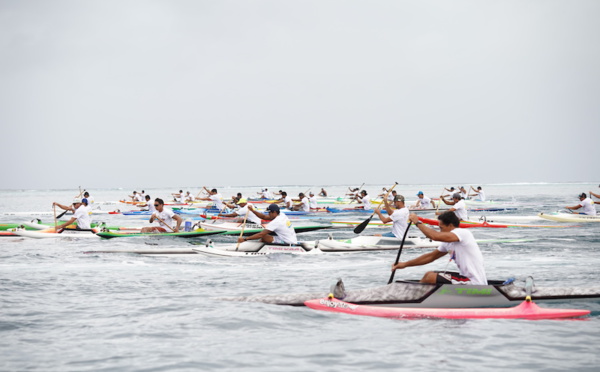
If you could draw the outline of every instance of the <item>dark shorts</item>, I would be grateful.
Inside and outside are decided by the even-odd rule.
[[[443,284],[462,284],[460,283],[468,284],[470,283],[470,279],[456,272],[437,272],[436,283]]]

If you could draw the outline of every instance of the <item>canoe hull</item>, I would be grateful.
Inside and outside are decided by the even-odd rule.
[[[316,310],[366,316],[382,317],[389,318],[431,318],[454,319],[530,319],[534,320],[568,318],[585,316],[590,314],[590,310],[541,308],[532,302],[524,301],[517,306],[505,308],[415,308],[381,307],[354,304],[334,299],[325,298],[310,300],[305,302],[306,306]]]

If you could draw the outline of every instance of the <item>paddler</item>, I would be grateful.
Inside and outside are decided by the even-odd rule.
[[[310,203],[309,199],[305,196],[305,194],[301,192],[298,196],[298,199],[294,199],[292,200],[297,201],[300,203],[295,205],[294,204],[293,208],[295,211],[299,211],[310,212]]]
[[[582,212],[578,213],[580,214],[588,215],[592,216],[596,216],[597,213],[593,202],[590,197],[589,199],[585,193],[582,193],[578,196],[581,202],[577,205],[573,206],[567,206],[564,208],[571,210],[577,210],[583,207]]]
[[[376,208],[375,212],[383,223],[393,222],[392,231],[382,235],[385,237],[395,237],[399,239],[402,239],[408,223],[409,210],[405,205],[405,198],[401,195],[396,195],[393,201],[395,209],[393,209],[385,197],[383,201],[387,216],[384,216],[380,210]]]
[[[361,190],[360,195],[357,195],[357,202],[363,205],[355,207],[355,209],[359,209],[370,210],[372,209],[371,202],[371,200],[366,190]]]
[[[240,200],[244,199],[245,201],[246,199],[242,197],[242,193],[238,192],[236,196],[232,196],[231,199],[232,203],[223,202],[226,207],[232,209],[234,209],[238,207]]]
[[[141,202],[143,201],[143,199],[140,194],[136,193],[138,192],[134,190],[132,195],[130,197],[134,203]]]
[[[319,209],[318,202],[316,197],[312,191],[310,192],[309,193],[309,197],[310,211],[318,211]]]
[[[276,200],[275,203],[282,203],[284,204],[284,208],[286,208],[289,210],[293,210],[293,201],[291,197],[289,196],[288,195],[286,191],[281,191],[281,198]]]
[[[172,193],[173,199],[175,202],[184,203],[185,201],[185,195],[183,192],[183,190],[179,190],[179,193]]]
[[[401,269],[408,267],[426,265],[450,253],[450,260],[454,260],[460,273],[443,271],[428,271],[419,282],[425,283],[480,285],[487,285],[487,281],[482,254],[478,245],[469,229],[458,228],[460,222],[455,213],[448,211],[438,216],[440,231],[436,231],[422,223],[414,213],[409,216],[410,221],[415,224],[427,238],[443,243],[436,249],[411,260],[392,265],[392,270]]]
[[[256,214],[249,212],[249,209],[247,199],[243,198],[238,201],[237,206],[238,204],[239,208],[231,213],[220,213],[216,216],[221,217],[238,217],[242,218],[237,222],[244,222],[244,217],[247,214],[246,220],[258,225],[261,225],[262,222],[260,218],[256,216]]]
[[[56,202],[53,203],[53,206],[57,206],[65,210],[69,210],[73,211],[74,215],[70,220],[65,223],[56,226],[56,232],[72,224],[77,220],[77,229],[91,229],[91,216],[90,218],[91,211],[88,205],[88,201],[86,198],[80,199],[78,198],[73,201],[72,206],[65,206]]]
[[[327,191],[323,188],[321,188],[321,190],[319,194],[319,196],[323,197],[327,197],[328,196]]]
[[[484,202],[486,200],[485,193],[482,189],[482,187],[480,186],[476,187],[478,188],[476,189],[471,186],[472,191],[473,189],[474,194],[469,194],[469,196],[474,196],[475,198],[474,200],[480,201]]]
[[[154,201],[152,200],[150,195],[145,195],[145,203],[143,204],[138,204],[137,207],[144,208],[148,208],[147,210],[153,213],[157,210],[156,209],[154,206]]]
[[[418,191],[417,195],[416,195],[418,198],[416,204],[411,208],[414,209],[428,209],[435,208],[435,202],[430,198],[424,195],[423,191]]]
[[[83,198],[87,199],[89,205],[94,204],[94,198],[91,196],[90,195],[88,191],[85,191],[83,194]]]
[[[195,198],[190,192],[191,191],[187,191],[185,197],[185,202],[192,202],[196,199]]]
[[[205,186],[203,190],[206,190],[209,196],[205,198],[203,197],[197,197],[196,200],[212,201],[214,204],[215,208],[219,210],[219,211],[223,211],[225,208],[225,204],[223,203],[223,199],[222,197],[215,188],[209,191]]]
[[[377,196],[383,198],[386,196],[387,193],[387,200],[391,203],[393,203],[394,199],[397,194],[395,190],[392,190],[389,194],[387,188],[384,187],[382,190],[385,192]]]
[[[269,192],[267,188],[263,189],[259,192],[256,193],[260,195],[260,198],[269,200],[272,199],[273,199],[273,195]]]
[[[453,194],[457,192],[457,191],[454,187],[450,187],[450,189],[446,188],[443,189],[449,193],[442,194],[445,196],[447,196],[451,198],[453,195]]]
[[[452,195],[452,201],[445,200],[444,195],[440,196],[441,201],[448,205],[454,206],[447,211],[455,213],[459,219],[459,220],[466,221],[468,217],[467,211],[466,209],[466,205],[459,192]],[[442,212],[436,212],[438,215]]]
[[[151,216],[149,220],[150,224],[156,221],[160,224],[157,226],[145,227],[141,229],[141,233],[156,233],[179,232],[181,225],[183,221],[181,217],[177,215],[170,209],[164,206],[164,201],[160,198],[156,198],[153,205],[157,209]],[[172,228],[174,219],[177,223],[175,227]]]
[[[239,237],[237,242],[241,242],[249,240],[260,240],[265,243],[288,244],[297,244],[297,239],[295,231],[286,215],[281,212],[279,207],[275,204],[270,204],[267,208],[268,215],[256,211],[250,206],[248,206],[250,212],[254,214],[260,219],[273,220],[267,224],[261,232],[245,237]],[[276,235],[269,235],[273,233]]]
[[[469,197],[467,190],[463,187],[465,186],[460,186],[458,191],[460,194],[462,199],[465,200]]]

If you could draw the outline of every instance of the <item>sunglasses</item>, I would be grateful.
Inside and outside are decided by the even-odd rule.
[[[154,204],[155,207],[157,207],[161,204]]]

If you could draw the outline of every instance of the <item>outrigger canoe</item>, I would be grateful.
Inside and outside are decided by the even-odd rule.
[[[194,252],[208,256],[229,257],[257,257],[276,253],[295,254],[322,254],[321,250],[309,246],[303,243],[295,244],[284,244],[266,243],[258,241],[247,241],[239,244],[223,244],[215,245],[211,242],[206,243],[204,247],[193,248]]]
[[[600,222],[600,216],[595,216],[571,213],[564,213],[556,212],[554,213],[539,213],[538,216],[545,219],[554,221],[565,222],[572,222],[579,223]]]
[[[142,233],[138,231],[132,232],[125,232],[103,231],[97,232],[96,235],[102,238],[109,239],[113,238],[126,237],[171,237],[190,238],[220,234],[227,231],[221,230],[213,230],[209,231],[202,229],[198,229],[193,231],[187,232],[183,231],[177,232],[155,233]]]
[[[212,220],[209,222],[201,222],[197,225],[206,230],[225,230],[224,235],[231,235],[240,234],[244,225],[242,223],[232,222],[228,222],[221,220]],[[314,231],[332,228],[332,225],[293,225],[295,232],[298,233]],[[265,228],[261,225],[247,223],[243,233],[244,236],[252,235],[261,231]]]
[[[513,228],[517,227],[538,228],[560,228],[571,227],[573,226],[559,225],[542,225],[520,224],[506,224],[490,223],[486,221],[481,222],[477,221],[460,221],[459,226],[461,228],[473,228],[477,227],[488,228]],[[429,225],[439,226],[439,220],[420,217],[419,218],[420,221]]]
[[[436,309],[506,307],[514,306],[524,301],[529,293],[533,301],[539,303],[600,301],[600,287],[579,288],[544,287],[529,285],[511,278],[505,281],[497,280],[488,281],[488,285],[427,284],[416,281],[396,281],[388,285],[350,291],[346,291],[341,280],[329,291],[324,291],[308,293],[292,293],[288,292],[283,294],[225,298],[224,300],[267,303],[271,304],[297,306],[305,306],[305,301],[328,297],[329,293],[334,293],[336,298],[353,304],[369,306],[411,308],[432,308]]]
[[[14,234],[22,237],[26,237],[39,239],[52,238],[94,238],[96,237],[95,233],[99,231],[98,229],[65,229],[60,232],[55,231],[54,227],[44,230],[35,230],[15,229],[13,232]]]
[[[352,304],[332,298],[310,300],[305,302],[306,306],[316,310],[366,316],[382,317],[389,318],[404,318],[408,319],[415,318],[469,319],[529,319],[533,320],[550,319],[569,318],[586,316],[590,314],[590,310],[570,309],[542,308],[538,306],[533,302],[529,300],[521,302],[518,306],[505,308],[454,308],[448,309],[384,307]]]
[[[324,252],[364,252],[375,251],[398,250],[402,243],[402,240],[394,237],[370,236],[361,235],[350,239],[346,239],[336,240],[331,236],[327,239],[318,240],[314,242],[304,242],[304,244],[317,248]],[[437,248],[441,243],[430,239],[413,236],[407,236],[403,246],[405,248]],[[479,243],[520,243],[535,240],[533,239],[485,239],[481,240],[475,240]]]

